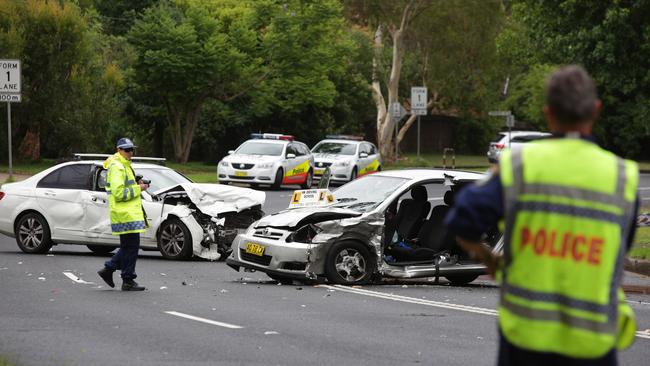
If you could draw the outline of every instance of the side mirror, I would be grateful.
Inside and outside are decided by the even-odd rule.
[[[368,154],[364,152],[361,152],[359,155],[360,158],[367,158],[368,156]]]
[[[287,159],[293,159],[297,156],[296,155],[292,153],[288,153],[286,156]]]
[[[230,155],[234,154],[235,151],[233,150],[229,150],[228,153],[228,155]]]

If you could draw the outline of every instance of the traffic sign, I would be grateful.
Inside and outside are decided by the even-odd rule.
[[[427,110],[425,109],[413,109],[412,112],[412,114],[417,115],[427,115]]]
[[[7,59],[5,60],[0,60],[0,101],[13,102],[20,102],[21,84],[21,64],[20,60],[13,60]]]
[[[393,104],[392,102],[390,109],[391,117],[401,119],[404,115],[408,114],[407,112],[402,105],[398,102],[394,102]]]
[[[515,123],[515,119],[513,115],[508,115],[506,119],[506,126],[510,128],[514,127]]]
[[[411,109],[414,110],[422,109],[427,110],[427,87],[411,87]]]
[[[509,111],[489,111],[488,114],[490,116],[509,116],[511,115],[511,111],[507,110]]]

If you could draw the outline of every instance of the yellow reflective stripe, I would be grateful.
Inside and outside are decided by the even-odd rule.
[[[360,175],[365,174],[376,171],[378,169],[379,163],[377,159],[375,159],[359,171],[359,173]]]
[[[302,163],[301,163],[292,169],[287,171],[284,176],[288,177],[300,174],[305,174],[309,171],[310,165],[310,164],[309,160],[307,160]]]

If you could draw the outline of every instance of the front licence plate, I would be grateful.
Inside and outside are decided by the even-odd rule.
[[[246,246],[245,252],[251,254],[258,256],[263,256],[265,248],[265,247],[259,244],[248,242]]]
[[[315,169],[314,172],[315,175],[320,175],[324,174],[325,169]]]
[[[235,176],[244,177],[248,176],[247,175],[247,172],[243,171],[235,171]]]

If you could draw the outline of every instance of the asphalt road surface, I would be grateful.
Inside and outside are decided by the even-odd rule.
[[[46,255],[28,255],[21,252],[12,238],[0,235],[0,365],[7,360],[16,365],[356,365],[436,364],[441,365],[494,365],[498,341],[495,312],[499,291],[491,280],[484,277],[465,287],[451,287],[442,280],[437,285],[431,280],[393,282],[363,287],[279,285],[261,273],[235,272],[222,262],[193,261],[179,262],[164,260],[157,252],[141,252],[137,267],[138,281],[149,288],[143,293],[130,293],[108,288],[95,273],[108,257],[93,254],[83,246],[57,245]],[[639,334],[634,345],[620,355],[621,365],[644,365],[650,357],[650,336]],[[631,293],[627,297],[636,313],[639,330],[650,329],[650,296]],[[286,206],[292,189],[277,192],[267,191],[266,213],[272,213]],[[650,177],[644,176],[641,183],[643,199],[650,198]],[[649,279],[629,274],[625,282],[647,284]],[[430,199],[441,199],[440,192],[429,192]]]

